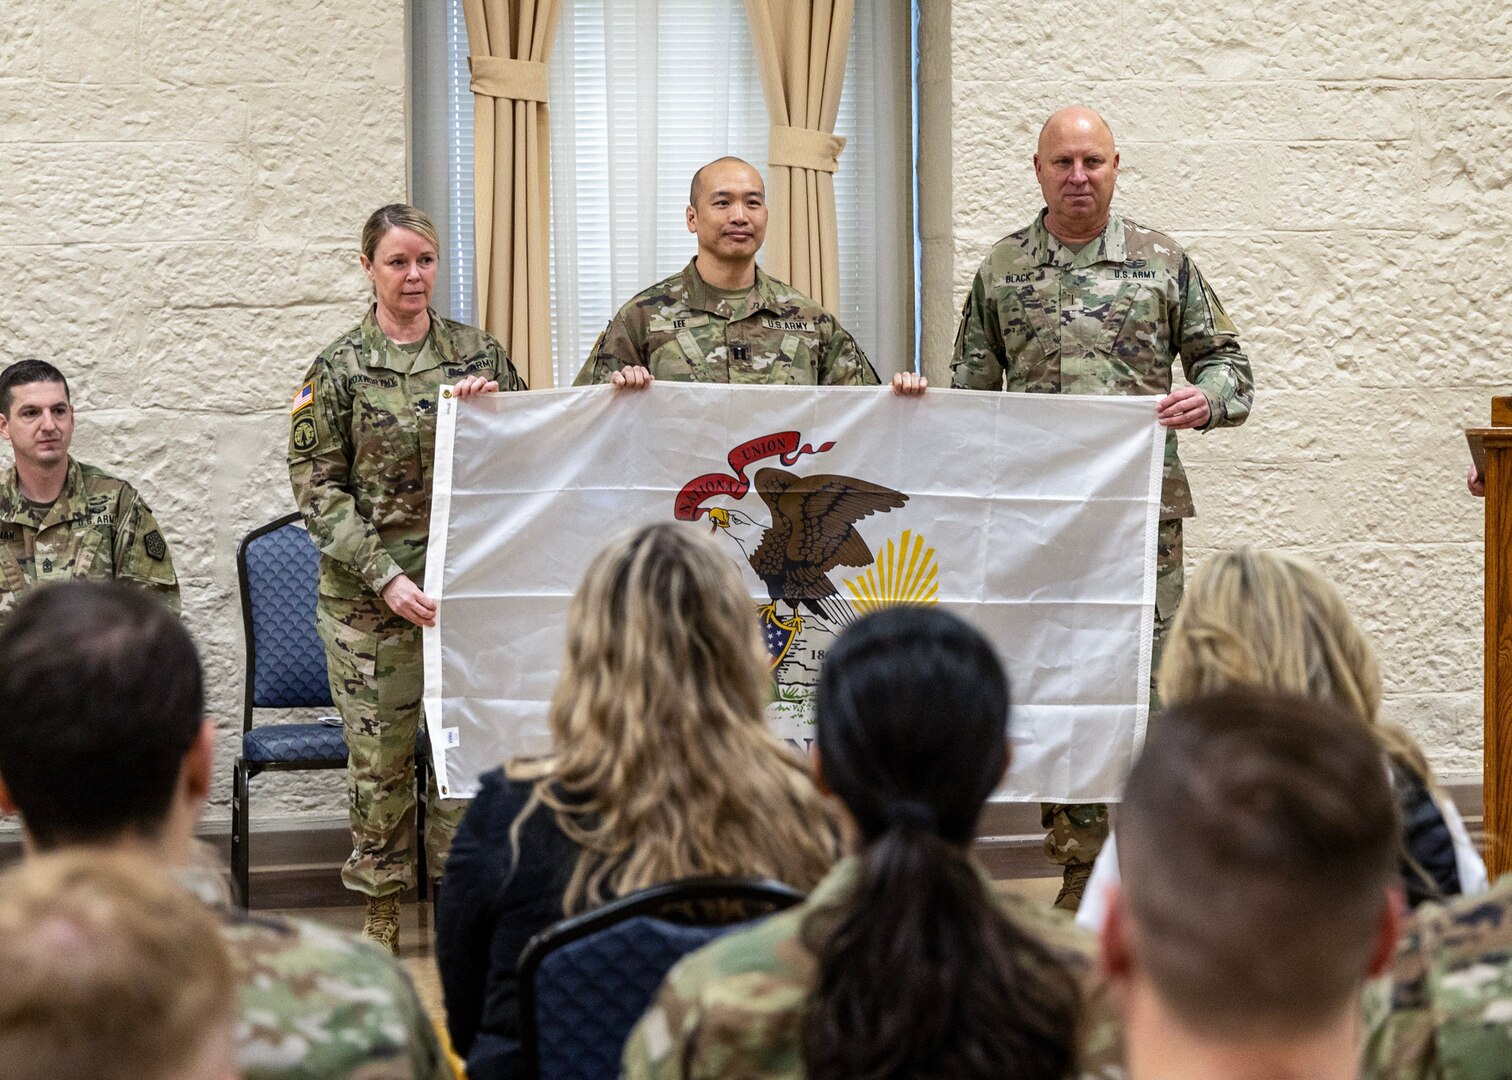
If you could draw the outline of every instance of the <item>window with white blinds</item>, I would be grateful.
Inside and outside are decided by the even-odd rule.
[[[452,255],[448,285],[448,300],[455,320],[473,324],[476,301],[474,210],[473,97],[469,84],[467,31],[460,0],[449,0],[446,4],[446,48],[451,77],[446,88],[446,180],[447,222],[445,240]]]
[[[696,250],[683,220],[689,180],[699,165],[726,153],[746,158],[766,172],[767,114],[743,0],[565,0],[551,62],[552,296],[557,384],[570,383],[611,314],[635,293],[681,268]],[[912,210],[910,0],[862,0],[857,6],[836,131],[848,139],[835,180],[843,297],[838,315],[884,373],[913,366],[914,296]],[[470,320],[473,303],[472,122],[465,33],[459,0],[412,0],[412,33],[430,39],[415,42],[414,122],[445,123],[445,161],[414,158],[412,185],[433,213],[444,198],[449,269],[446,294],[453,316]],[[441,83],[419,63],[444,33],[446,70]],[[445,7],[444,28],[435,10],[422,15],[417,8]],[[436,143],[417,130],[415,145]]]

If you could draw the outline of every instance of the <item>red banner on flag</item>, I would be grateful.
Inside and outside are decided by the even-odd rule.
[[[708,511],[702,504],[710,498],[726,494],[740,500],[745,496],[751,486],[744,472],[751,465],[767,458],[778,457],[785,466],[793,466],[802,455],[826,452],[834,446],[833,442],[826,442],[815,448],[808,444],[801,444],[801,434],[796,431],[781,431],[755,438],[739,445],[729,452],[727,459],[733,475],[712,473],[700,476],[684,485],[676,498],[675,515],[677,520],[695,521]]]

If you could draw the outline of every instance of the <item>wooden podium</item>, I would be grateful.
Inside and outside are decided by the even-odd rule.
[[[1483,787],[1486,842],[1485,860],[1491,880],[1512,869],[1512,847],[1502,839],[1512,835],[1512,736],[1512,397],[1492,398],[1491,427],[1466,430],[1472,456],[1485,485],[1485,633]]]

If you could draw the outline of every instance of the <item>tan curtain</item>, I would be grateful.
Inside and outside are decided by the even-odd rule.
[[[763,262],[766,270],[834,311],[840,300],[834,177],[845,139],[834,135],[854,11],[854,0],[746,0],[747,13],[757,55],[770,121],[767,186],[770,218]]]
[[[474,135],[477,292],[481,326],[499,338],[531,388],[553,387],[549,285],[549,131],[547,107],[548,59],[556,32],[561,0],[462,0],[468,34],[475,112]]]

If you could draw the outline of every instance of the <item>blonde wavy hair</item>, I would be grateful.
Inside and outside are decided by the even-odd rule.
[[[570,608],[565,661],[548,716],[555,748],[548,758],[512,761],[506,770],[513,779],[535,780],[531,796],[512,826],[511,839],[517,856],[520,826],[539,805],[551,808],[562,831],[581,849],[564,897],[564,913],[573,914],[653,884],[696,875],[762,875],[808,890],[828,871],[837,854],[837,832],[830,807],[816,789],[805,762],[770,733],[764,720],[773,685],[752,602],[730,557],[686,525],[657,524],[613,540],[592,562]]]
[[[1427,785],[1434,781],[1422,749],[1404,729],[1379,719],[1382,692],[1379,668],[1372,648],[1351,617],[1339,592],[1311,562],[1294,555],[1245,547],[1212,555],[1192,577],[1165,643],[1157,681],[1163,705],[1174,705],[1246,684],[1336,702],[1365,720],[1386,753]]]

